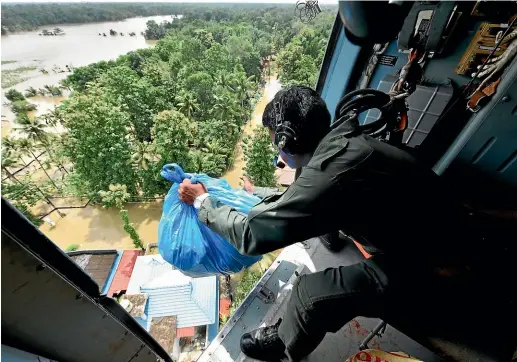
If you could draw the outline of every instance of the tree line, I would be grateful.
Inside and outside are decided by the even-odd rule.
[[[10,151],[5,171],[20,161],[19,153],[45,151],[45,159],[62,170],[62,180],[53,180],[49,177],[43,188],[30,179],[7,179],[11,192],[6,196],[11,200],[19,195],[23,196],[17,206],[27,209],[44,195],[69,194],[91,198],[93,202],[105,203],[115,189],[122,187],[127,198],[164,196],[170,186],[159,174],[164,163],[176,162],[189,172],[202,172],[220,178],[233,163],[235,146],[260,94],[260,85],[272,54],[278,54],[280,81],[285,84],[297,83],[314,85],[335,13],[327,8],[312,24],[303,24],[293,15],[292,7],[253,5],[245,10],[234,4],[223,7],[217,4],[207,15],[206,11],[185,11],[182,19],[171,23],[154,47],[130,52],[112,61],[103,61],[77,68],[60,83],[61,87],[73,90],[70,97],[53,111],[37,118],[30,118],[22,108],[18,116],[19,128],[26,138],[18,140],[7,139],[13,146],[6,147],[5,137],[2,148]],[[272,157],[268,132],[258,132],[246,142],[245,153],[249,165],[246,171],[255,182],[267,185],[274,184]],[[27,106],[23,95],[13,93],[12,101]],[[65,133],[51,132],[53,128],[65,129]],[[37,187],[41,192],[26,192]],[[147,30],[155,27],[151,22]]]

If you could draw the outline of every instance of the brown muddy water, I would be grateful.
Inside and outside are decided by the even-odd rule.
[[[13,125],[14,116],[9,107],[4,105],[6,101],[4,93],[7,89],[14,88],[22,92],[31,86],[37,89],[49,85],[58,85],[60,80],[65,78],[70,73],[59,70],[65,70],[67,65],[74,67],[82,66],[103,60],[111,60],[130,51],[155,45],[155,41],[146,41],[140,33],[146,29],[146,21],[153,20],[160,22],[166,20],[170,21],[172,16],[154,16],[127,19],[123,21],[81,24],[59,25],[55,26],[49,25],[35,31],[11,34],[1,37],[1,56],[3,77],[8,72],[23,68],[28,70],[16,74],[20,83],[2,89],[2,132],[4,136],[10,131]],[[64,97],[36,97],[28,99],[31,103],[35,103],[39,108],[34,115],[41,115],[61,102]],[[42,29],[52,29],[59,26],[66,34],[61,36],[38,36]],[[109,29],[124,33],[124,36],[109,36]],[[135,32],[137,36],[129,37],[128,32]],[[49,74],[43,74],[39,69],[45,69]],[[107,33],[106,37],[97,34]]]
[[[250,135],[256,127],[262,127],[262,116],[266,105],[272,100],[276,93],[280,90],[281,86],[275,75],[269,77],[262,92],[262,96],[256,105],[250,121],[246,125],[243,131],[243,137]],[[243,167],[245,166],[242,149],[240,141],[236,149],[235,161],[233,167],[222,177],[227,180],[230,185],[235,188],[242,187],[241,177],[244,175]]]
[[[31,86],[37,89],[49,85],[58,85],[59,81],[67,76],[67,72],[60,73],[58,69],[65,69],[66,64],[74,67],[83,66],[97,61],[114,59],[130,51],[155,45],[155,41],[146,41],[139,33],[145,30],[147,21],[152,20],[158,21],[171,20],[171,16],[156,16],[152,17],[127,19],[123,21],[70,25],[58,25],[67,35],[59,36],[39,36],[40,30],[2,36],[1,51],[2,71],[30,67],[36,68],[19,74],[20,83],[2,89],[2,137],[13,132],[14,116],[6,104],[4,93],[8,88],[14,88],[22,92]],[[123,229],[123,223],[117,209],[104,209],[100,206],[88,206],[84,208],[62,210],[63,218],[55,212],[48,216],[56,226],[45,223],[40,227],[41,231],[63,249],[72,244],[78,244],[80,250],[91,249],[130,249],[134,247],[128,235]],[[162,210],[162,202],[126,205],[130,219],[135,226],[144,244],[156,242],[158,225]],[[281,87],[276,77],[272,75],[266,84],[250,120],[244,130],[244,135],[250,135],[254,128],[261,125],[262,114],[266,105]],[[65,92],[64,96],[56,97],[37,96],[27,99],[38,106],[37,111],[31,112],[30,117],[42,115],[61,103],[69,95]],[[239,143],[236,150],[236,159],[233,167],[223,176],[234,187],[240,187],[244,164],[242,149]],[[43,181],[46,177],[35,162],[32,171],[38,180]],[[123,32],[124,36],[109,36],[109,29]],[[135,31],[136,37],[130,37],[126,34]],[[50,74],[43,74],[39,69],[45,69]],[[47,170],[54,179],[54,170]],[[263,269],[265,265],[257,264],[257,268]],[[54,25],[41,28],[52,29]],[[77,200],[71,204],[81,204]],[[107,33],[106,37],[97,34]],[[63,206],[59,200],[56,204]]]
[[[88,206],[81,209],[75,209],[61,210],[67,215],[62,218],[55,212],[49,216],[56,225],[52,226],[46,223],[39,228],[62,249],[71,244],[78,244],[80,249],[133,249],[133,245],[128,235],[123,229],[123,223],[116,208],[104,209],[100,206]],[[126,205],[130,219],[134,224],[144,244],[157,242],[157,231],[162,209],[162,202],[140,204],[130,204]],[[266,105],[274,96],[280,88],[280,84],[274,76],[269,79],[264,88],[262,95],[257,104],[250,120],[244,130],[244,135],[249,135],[255,127],[261,126],[262,114]],[[244,161],[242,155],[242,150],[240,144],[236,148],[237,155],[234,167],[223,176],[233,187],[241,187],[240,178],[243,174]],[[265,258],[263,262],[257,264],[255,268],[260,269],[267,268],[274,258],[270,257]]]

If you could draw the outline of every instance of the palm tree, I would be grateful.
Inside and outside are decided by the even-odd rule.
[[[65,124],[62,112],[58,106],[54,106],[54,108],[45,113],[42,117],[44,121],[46,124],[55,126],[60,125],[65,128]]]
[[[33,97],[37,95],[38,94],[38,90],[31,86],[27,89],[26,89],[25,93],[25,97]]]
[[[52,184],[57,190],[57,186],[45,169],[42,164],[40,160],[38,158],[34,153],[34,145],[32,141],[31,143],[31,138],[28,138],[24,139],[20,139],[19,144],[20,149],[25,151],[29,153],[38,163],[40,167],[44,172],[47,177]]]
[[[10,180],[24,185],[28,185],[22,182],[15,177],[6,167],[16,166],[17,164],[15,159],[11,157],[11,153],[2,150],[1,168],[7,175]],[[42,195],[46,202],[54,208],[57,208],[48,197],[38,186],[34,185],[35,189]],[[30,142],[26,139],[20,141],[20,146],[28,149],[32,154]]]
[[[39,141],[44,146],[46,142],[47,133],[45,129],[46,125],[41,122],[38,118],[32,119],[28,117],[24,117],[19,119],[19,126],[14,127],[19,129],[21,133],[25,134],[29,140],[34,141]]]
[[[257,87],[254,81],[255,77],[254,75],[247,77],[244,75],[239,77],[233,90],[237,95],[240,101],[240,105],[242,110],[242,116],[245,123],[246,111],[246,103],[252,95],[251,91]]]
[[[5,150],[8,152],[16,151],[18,144],[17,145],[17,140],[10,136],[6,136],[2,138],[2,144],[3,150]]]
[[[205,160],[206,156],[199,150],[193,150],[189,153],[190,163],[189,169],[193,171],[192,172],[196,173],[203,172],[205,163],[206,163]]]
[[[224,96],[220,97],[221,96],[214,95],[215,103],[213,107],[212,111],[215,117],[219,119],[224,120],[230,117],[237,115],[237,111],[233,107],[233,103],[228,96]]]
[[[61,96],[62,94],[61,90],[59,87],[51,85],[44,85],[45,93],[50,95],[53,96]]]
[[[194,94],[193,94],[189,92],[183,92],[176,97],[177,104],[179,111],[186,115],[190,119],[194,113],[199,110],[199,104]]]
[[[15,157],[13,157],[13,153],[4,149],[2,151],[1,164],[1,168],[5,173],[7,176],[11,181],[19,183],[20,181],[16,179],[12,173],[10,172],[8,168],[11,167],[16,166],[17,164]]]
[[[61,28],[57,27],[53,29],[53,31],[55,35],[59,35],[63,33],[63,30]]]
[[[148,169],[148,164],[153,161],[154,154],[152,144],[146,141],[142,142],[136,141],[136,151],[132,154],[131,158],[135,166],[140,169],[147,171]]]
[[[10,136],[4,136],[2,140],[3,151],[4,150],[14,156],[18,156],[18,159],[22,162],[24,166],[27,166],[27,164],[23,158],[23,154],[20,152],[19,148],[19,144],[18,140],[15,139]]]
[[[256,88],[256,85],[254,81],[255,77],[253,74],[252,76],[248,77],[243,76],[238,78],[234,88],[233,90],[237,93],[238,97],[242,101],[251,96],[250,92],[255,88]]]
[[[216,83],[220,86],[224,88],[231,89],[230,84],[230,80],[226,73],[221,72],[214,76],[214,79]]]

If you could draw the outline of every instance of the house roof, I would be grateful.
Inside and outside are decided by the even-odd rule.
[[[191,327],[177,328],[177,338],[187,337],[191,337],[195,336],[195,327],[193,326]]]
[[[149,332],[153,337],[169,354],[173,354],[174,341],[176,337],[177,332],[176,323],[176,316],[168,316],[161,318],[153,318],[153,319],[150,325]]]
[[[150,281],[168,271],[174,270],[173,266],[165,261],[159,254],[154,255],[138,256],[135,263],[132,274],[130,278],[126,293],[129,294],[136,294],[140,293],[140,287]]]
[[[103,291],[110,274],[117,258],[118,254],[117,250],[91,250],[87,251],[77,251],[68,253],[69,257],[73,259],[99,286],[101,291]]]
[[[211,324],[217,322],[217,305],[218,301],[217,280],[215,276],[196,278],[191,278],[186,276],[178,270],[173,270],[172,266],[166,262],[158,255],[151,255],[147,256],[139,256],[133,270],[133,274],[128,285],[127,294],[144,294],[148,297],[144,313],[145,317],[138,321],[149,331],[152,319],[173,315],[177,317],[177,328],[181,328]]]
[[[110,297],[116,293],[120,291],[126,291],[138,256],[140,255],[140,250],[125,250],[123,252],[112,282],[109,288],[107,295]]]

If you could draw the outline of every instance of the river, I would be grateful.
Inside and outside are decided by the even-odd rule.
[[[58,25],[67,35],[59,36],[39,36],[40,30],[2,36],[1,50],[2,72],[23,67],[36,67],[36,69],[24,72],[21,77],[26,79],[13,87],[22,92],[29,87],[40,88],[46,85],[57,85],[60,80],[66,77],[69,73],[56,73],[51,70],[57,68],[64,69],[66,65],[78,67],[102,60],[110,60],[130,51],[151,46],[155,42],[148,42],[139,33],[145,30],[147,20],[163,21],[171,19],[171,16],[156,16],[143,18],[133,18],[122,21],[71,25]],[[63,249],[71,244],[78,244],[80,249],[132,249],[133,245],[128,235],[123,229],[123,225],[117,209],[104,209],[99,206],[88,206],[83,208],[61,210],[66,215],[62,218],[55,212],[50,215],[51,220],[55,222],[55,226],[45,223],[40,227],[41,231]],[[131,221],[145,244],[157,241],[158,224],[161,216],[162,202],[126,205]],[[251,134],[254,128],[260,125],[264,108],[281,87],[275,76],[271,76],[266,82],[251,118],[244,129],[243,136]],[[223,177],[234,187],[240,187],[244,164],[242,149],[239,142],[233,167]],[[29,102],[37,104],[38,108],[34,115],[39,115],[53,108],[66,98],[66,94],[60,97],[46,97],[38,96],[29,98]],[[2,106],[2,132],[4,137],[10,130],[14,116],[8,107]],[[124,36],[109,36],[109,29],[123,32]],[[128,37],[128,32],[136,32],[136,37]],[[48,69],[49,74],[44,74],[37,69]],[[2,103],[7,102],[3,94],[6,89],[2,89]],[[52,29],[57,26],[47,26],[41,29]],[[39,171],[41,180],[45,175]],[[106,37],[97,34],[106,33]]]
[[[16,76],[23,81],[11,87],[23,92],[29,87],[40,88],[46,85],[58,85],[59,81],[67,76],[68,72],[56,73],[52,69],[65,69],[66,65],[77,67],[104,60],[110,60],[128,52],[153,45],[156,41],[146,41],[140,33],[146,29],[146,21],[153,20],[159,23],[165,20],[171,20],[172,16],[155,16],[149,17],[132,18],[121,21],[83,24],[49,25],[34,31],[11,34],[1,37],[1,48],[2,76],[17,69],[26,68]],[[31,103],[35,103],[38,107],[35,115],[39,115],[51,109],[63,99],[62,97],[35,97],[30,99]],[[14,116],[5,104],[4,92],[7,88],[2,90],[2,130],[4,134],[8,132]],[[52,29],[56,27],[61,28],[65,34],[61,36],[43,36],[39,35],[42,29]],[[124,33],[124,36],[109,36],[109,29]],[[135,32],[137,36],[129,37],[128,32]],[[44,69],[50,73],[45,75],[38,69]],[[100,33],[106,33],[106,37],[97,35]]]

